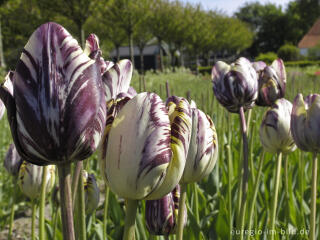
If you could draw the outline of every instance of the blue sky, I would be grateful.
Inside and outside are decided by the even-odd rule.
[[[243,3],[250,2],[255,2],[258,0],[182,0],[183,2],[198,3],[200,2],[205,9],[215,9],[222,10],[229,15],[231,15],[241,6],[245,4]],[[262,4],[268,3],[273,3],[277,5],[281,5],[283,9],[285,9],[287,4],[288,3],[293,0],[260,0],[259,2]]]

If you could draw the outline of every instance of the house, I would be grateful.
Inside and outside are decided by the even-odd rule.
[[[319,17],[312,27],[308,32],[302,39],[299,43],[298,46],[298,47],[300,50],[300,54],[304,56],[308,55],[308,50],[315,47],[319,46],[320,49],[320,19]]]
[[[157,69],[161,68],[160,67],[160,49],[158,45],[156,44],[152,44],[146,46],[143,51],[144,61],[144,70]],[[110,58],[111,57],[113,61],[117,61],[117,55],[119,54],[120,59],[130,59],[129,48],[129,46],[123,46],[118,49],[119,52],[117,54],[117,49],[113,49],[110,54]],[[134,60],[135,68],[137,69],[141,69],[141,65],[140,52],[139,48],[136,46],[134,46]],[[166,44],[162,44],[162,50],[163,56],[167,56],[169,55],[168,50],[168,48]]]

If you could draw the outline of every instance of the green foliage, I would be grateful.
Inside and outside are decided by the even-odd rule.
[[[277,54],[273,52],[268,52],[266,53],[261,53],[258,55],[259,56],[255,58],[255,61],[262,61],[268,64],[271,64],[274,60],[278,58]]]
[[[320,61],[304,60],[300,60],[302,61],[287,61],[285,62],[285,66],[300,67],[302,68],[311,66],[318,66],[320,65]]]
[[[281,46],[278,51],[277,54],[279,57],[280,58],[285,61],[292,61],[299,60],[300,55],[299,50],[297,47],[291,44],[286,44],[282,46]]]

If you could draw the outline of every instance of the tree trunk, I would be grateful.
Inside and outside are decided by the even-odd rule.
[[[140,70],[142,75],[144,75],[144,56],[143,52],[144,48],[142,45],[140,48],[139,46],[140,54]]]
[[[119,46],[116,46],[116,57],[118,63],[120,60],[120,53]]]
[[[133,41],[133,34],[130,32],[128,36],[129,38],[129,55],[133,66],[135,66],[134,63],[134,56]]]
[[[185,67],[184,57],[182,48],[180,51],[180,65],[181,67]]]
[[[0,67],[1,67],[5,68],[6,66],[4,57],[3,46],[2,37],[1,22],[1,18],[0,20]]]
[[[84,49],[85,47],[85,38],[84,34],[86,33],[84,33],[83,24],[80,22],[77,23],[78,27],[79,34],[80,46]]]
[[[158,44],[160,59],[160,70],[162,73],[163,69],[163,54],[161,45],[162,41],[159,37],[158,39]]]
[[[199,65],[200,67],[199,60],[199,55],[200,54],[196,53],[196,75],[199,75]]]
[[[171,58],[171,63],[172,69],[175,73],[175,50],[171,49],[173,50],[170,50]]]

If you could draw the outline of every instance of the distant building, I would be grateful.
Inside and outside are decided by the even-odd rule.
[[[299,43],[298,46],[299,50],[300,48],[300,53],[301,55],[305,56],[308,54],[308,50],[317,46],[319,46],[320,48],[320,19],[319,17],[312,27],[308,32],[302,39]]]
[[[144,48],[143,52],[144,60],[144,70],[157,69],[161,68],[160,67],[160,55],[159,46],[156,44],[151,44],[153,45],[148,45]],[[134,45],[134,56],[135,68],[137,69],[141,69],[140,51],[138,47]],[[123,46],[118,49],[120,59],[130,59],[129,48],[129,46]],[[163,56],[165,56],[169,55],[167,45],[163,43],[162,48]],[[115,62],[117,59],[117,50],[113,49],[110,54],[110,56]]]

